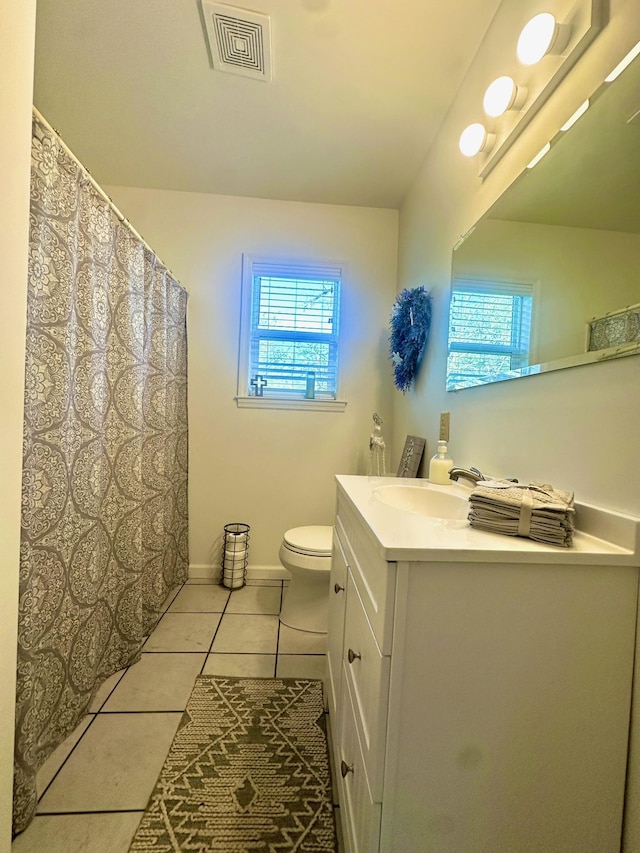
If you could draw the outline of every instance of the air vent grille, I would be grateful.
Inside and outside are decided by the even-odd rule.
[[[214,69],[266,81],[271,80],[270,31],[270,18],[265,15],[206,0],[202,0],[202,6]]]

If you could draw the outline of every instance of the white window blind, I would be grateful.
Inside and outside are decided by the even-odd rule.
[[[336,399],[338,383],[339,312],[342,271],[340,266],[300,262],[247,259],[242,291],[250,291],[249,305],[244,318],[250,329],[241,338],[241,348],[247,349],[244,379],[247,393],[267,397],[309,398],[310,388],[313,399]]]
[[[505,282],[464,281],[458,280],[453,283],[449,319],[449,350],[447,370],[447,389],[452,390],[472,386],[484,381],[505,378],[529,364],[533,302],[533,284]]]

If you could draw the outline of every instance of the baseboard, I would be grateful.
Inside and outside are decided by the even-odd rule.
[[[249,565],[247,568],[247,579],[254,580],[289,580],[290,576],[289,572],[281,566],[259,565]],[[221,567],[217,566],[204,564],[189,564],[189,579],[207,579],[213,582],[220,582]]]

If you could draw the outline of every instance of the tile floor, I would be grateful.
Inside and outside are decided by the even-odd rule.
[[[199,673],[239,676],[324,678],[326,636],[298,631],[280,624],[278,618],[283,590],[282,581],[253,581],[233,593],[214,583],[190,581],[168,597],[162,617],[144,645],[141,660],[107,680],[95,698],[90,711],[72,735],[53,754],[38,774],[39,809],[33,823],[12,843],[12,853],[126,853],[167,754],[196,677]]]

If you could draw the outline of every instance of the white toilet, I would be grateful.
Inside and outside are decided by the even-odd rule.
[[[316,633],[326,633],[333,528],[329,526],[306,526],[291,529],[285,532],[279,555],[280,562],[291,573],[291,581],[285,590],[280,615],[280,622],[288,627]]]

